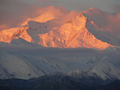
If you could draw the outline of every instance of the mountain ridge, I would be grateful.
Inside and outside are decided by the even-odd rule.
[[[34,18],[29,20],[27,19],[25,24],[19,27],[11,28],[7,30],[4,30],[0,31],[0,40],[1,42],[5,42],[9,43],[14,39],[22,38],[23,39],[30,43],[33,43],[38,44],[44,47],[64,48],[95,48],[101,50],[103,50],[109,47],[113,47],[110,44],[101,40],[100,40],[90,32],[88,30],[86,26],[87,22],[87,17],[86,17],[81,13],[71,11],[64,17],[63,18],[62,13],[60,17],[57,13],[54,13],[59,11],[59,9],[55,9],[55,11],[52,7],[52,12],[48,11],[45,14],[45,15],[49,13],[50,13],[50,17],[49,16],[45,16],[46,18],[45,22],[43,19],[44,17],[44,13],[39,16],[38,18]],[[52,14],[55,17],[53,18],[49,18],[51,17]],[[60,11],[59,13],[61,13]],[[37,19],[37,23],[36,21]]]

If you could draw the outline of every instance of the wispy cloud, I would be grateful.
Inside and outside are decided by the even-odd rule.
[[[0,0],[0,25],[4,26],[5,25],[9,25],[13,26],[17,24],[23,20],[23,16],[26,17],[32,15],[32,13],[31,12],[35,9],[29,4],[25,3],[18,0]]]

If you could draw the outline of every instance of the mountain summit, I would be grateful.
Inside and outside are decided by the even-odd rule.
[[[0,40],[1,42],[5,42],[9,43],[10,42],[14,39],[21,38],[29,42],[41,45],[41,46],[46,47],[64,48],[96,48],[102,50],[103,50],[107,48],[113,46],[96,38],[93,34],[89,32],[86,26],[87,22],[87,17],[86,17],[81,13],[75,11],[67,12],[64,16],[64,11],[63,13],[61,9],[58,9],[51,7],[50,6],[50,10],[46,10],[46,13],[45,11],[39,16],[28,20],[28,18],[23,25],[22,23],[20,27],[13,28],[7,29],[9,30],[4,30],[0,31]],[[50,18],[51,17],[53,18]]]

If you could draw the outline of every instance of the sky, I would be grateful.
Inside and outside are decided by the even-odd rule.
[[[70,9],[83,10],[89,8],[97,8],[107,11],[112,12],[116,12],[120,5],[120,0],[0,0],[1,3],[2,1],[5,2],[3,5],[8,2],[16,3],[20,5],[22,5],[22,3],[24,7],[24,4],[30,4],[28,5],[32,4],[30,5],[41,6],[51,5],[58,6],[62,6],[68,8],[66,9]]]
[[[34,12],[35,9],[40,7],[51,6],[65,7],[66,8],[69,10],[76,10],[81,11],[85,10],[89,8],[98,8],[104,11],[114,13],[112,12],[116,13],[120,12],[120,0],[0,0],[0,25],[8,24],[10,23],[14,25],[14,23],[17,21],[18,22],[22,20],[19,18],[23,18],[23,16],[25,17],[29,17],[32,13],[30,12]]]

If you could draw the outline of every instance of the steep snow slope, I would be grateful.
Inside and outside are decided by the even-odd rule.
[[[40,73],[42,76],[42,72],[39,72],[39,71],[35,69],[36,68],[32,66],[34,65],[32,65],[24,58],[17,56],[13,55],[15,54],[11,54],[8,52],[3,52],[2,54],[1,52],[0,59],[0,64],[1,70],[0,71],[1,75],[0,73],[0,79],[14,78],[18,78],[27,79],[40,76]]]
[[[31,43],[39,44],[40,45],[44,47],[48,47],[63,48],[96,48],[102,50],[112,46],[108,43],[96,38],[98,36],[93,35],[88,29],[86,26],[87,26],[88,18],[83,15],[82,13],[74,11],[64,13],[64,11],[59,11],[61,10],[52,7],[50,10],[44,11],[44,12],[40,14],[40,16],[32,18],[28,20],[28,18],[20,27],[16,27],[5,30],[0,31],[0,41],[2,42],[6,42],[10,43],[13,39],[16,39],[21,38]]]
[[[89,32],[88,31],[86,27],[87,18],[85,17],[81,14],[76,16],[75,16],[67,22],[64,23],[60,26],[55,28],[47,33],[43,34],[39,34],[40,39],[39,44],[45,47],[51,47],[66,48],[78,48],[82,47],[87,48],[93,48],[104,49],[111,46],[111,45],[108,44],[99,40],[93,35]]]
[[[66,49],[40,48],[23,48],[6,47],[2,47],[0,51],[0,67],[2,67],[0,70],[1,75],[0,77],[1,79],[8,78],[17,78],[26,79],[35,77],[39,77],[39,76],[57,72],[67,73],[74,72],[79,72],[79,76],[80,76],[84,73],[80,73],[81,72],[86,72],[87,74],[85,75],[90,76],[95,74],[99,77],[105,80],[106,79],[120,79],[120,73],[119,69],[120,69],[119,63],[120,65],[119,56],[119,50],[116,51],[112,50],[106,50],[105,52],[101,51],[98,51],[90,49]]]
[[[115,45],[120,45],[119,39],[120,41],[120,34],[119,36],[120,32],[120,13],[110,13],[99,10],[99,9],[92,8],[90,9],[89,9],[85,11],[81,12],[90,20],[88,20],[86,28],[87,26],[88,30],[88,31],[95,35],[97,38],[101,40],[109,43]]]

